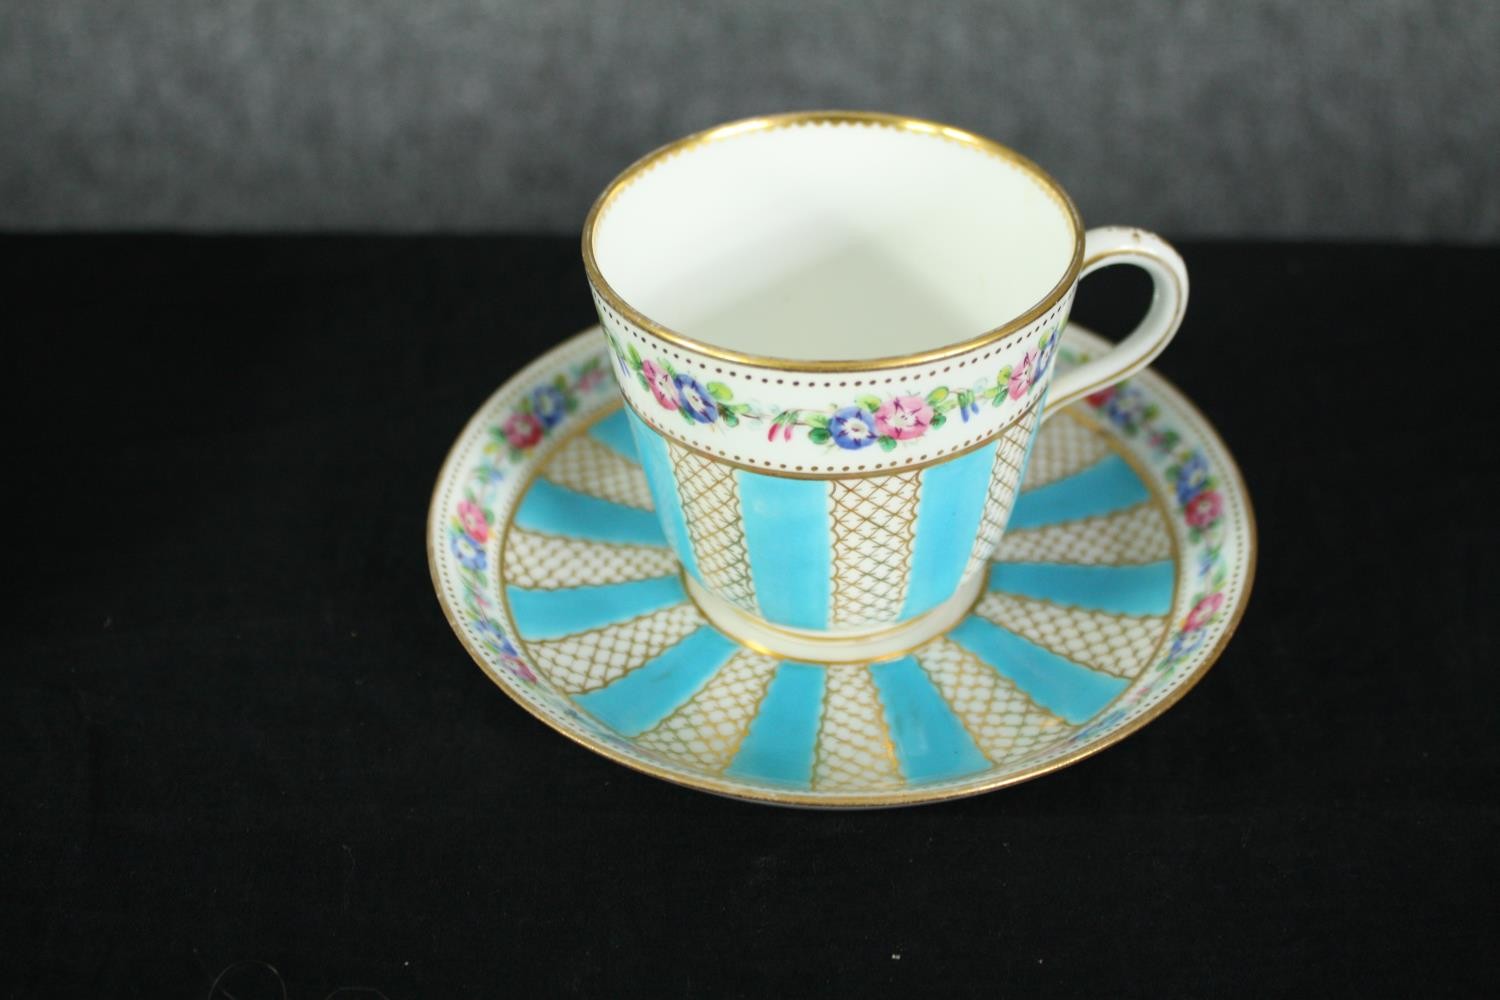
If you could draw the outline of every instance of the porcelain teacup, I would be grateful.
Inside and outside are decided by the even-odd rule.
[[[616,177],[595,203],[583,231],[583,259],[658,515],[682,568],[687,590],[712,622],[748,644],[788,657],[828,659],[894,655],[942,631],[967,613],[984,585],[984,568],[1002,536],[1041,422],[1065,405],[1138,372],[1162,350],[1181,323],[1189,287],[1183,262],[1169,244],[1151,233],[1121,226],[1084,230],[1070,197],[1041,167],[998,143],[946,125],[867,112],[806,112],[742,120],[687,137],[647,155]],[[1117,262],[1143,267],[1155,283],[1152,304],[1141,323],[1112,350],[1059,376],[1054,357],[1079,279]]]

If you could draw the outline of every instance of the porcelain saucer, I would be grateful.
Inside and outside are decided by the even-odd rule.
[[[943,635],[874,663],[820,663],[784,658],[714,628],[690,599],[659,525],[611,373],[611,357],[597,326],[560,344],[499,388],[464,428],[442,468],[430,507],[427,546],[437,598],[462,644],[500,688],[547,725],[613,761],[682,785],[748,800],[821,807],[870,807],[936,801],[995,789],[1054,771],[1115,743],[1174,704],[1216,661],[1245,608],[1253,574],[1256,544],[1252,507],[1232,457],[1207,420],[1176,390],[1150,370],[1065,411],[1043,425],[1006,533],[973,610]],[[1104,340],[1074,325],[1064,336],[1059,364],[1076,364],[1106,347]]]

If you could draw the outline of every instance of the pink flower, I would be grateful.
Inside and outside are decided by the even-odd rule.
[[[578,391],[587,391],[593,388],[604,376],[604,368],[593,368],[584,373],[579,379],[577,385]]]
[[[1200,493],[1184,507],[1184,518],[1191,527],[1205,528],[1217,521],[1222,511],[1222,499],[1215,489]]]
[[[1111,399],[1117,392],[1117,387],[1110,386],[1090,394],[1085,397],[1086,401],[1092,406],[1097,407],[1101,407]]]
[[[457,515],[467,533],[477,542],[483,543],[489,538],[489,524],[482,509],[472,501],[467,499],[460,502],[457,506]]]
[[[510,670],[523,680],[535,684],[538,679],[525,662],[517,657],[506,654],[502,654],[503,661]]]
[[[1032,384],[1033,374],[1039,355],[1035,348],[1027,351],[1012,373],[1008,385],[1008,395],[1010,399],[1015,400],[1026,394]]]
[[[659,404],[666,409],[675,410],[680,408],[672,376],[653,360],[645,360],[642,364],[642,372],[652,393]]]
[[[514,448],[525,449],[535,445],[542,437],[543,429],[539,420],[531,414],[518,412],[512,414],[501,427],[507,440]]]
[[[1217,592],[1207,596],[1198,602],[1190,612],[1185,621],[1183,628],[1188,632],[1196,631],[1206,625],[1221,608],[1224,600],[1222,593]]]
[[[900,440],[920,438],[930,427],[933,416],[932,408],[919,396],[901,396],[892,398],[877,409],[874,415],[877,434]]]

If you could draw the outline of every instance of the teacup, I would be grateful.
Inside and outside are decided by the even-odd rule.
[[[654,501],[692,597],[712,622],[749,644],[785,656],[826,661],[887,655],[916,645],[960,620],[976,600],[1015,499],[1040,423],[1070,402],[1115,383],[1147,365],[1176,333],[1189,287],[1179,254],[1157,236],[1134,228],[1083,229],[1075,206],[1059,184],[1029,160],[997,143],[950,126],[873,112],[808,112],[748,119],[689,136],[645,156],[620,174],[596,201],[582,232],[585,265]],[[1141,266],[1156,288],[1145,320],[1110,352],[1059,375],[1054,355],[1080,277],[1116,262]]]

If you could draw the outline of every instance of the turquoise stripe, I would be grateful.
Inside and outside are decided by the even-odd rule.
[[[903,773],[909,782],[944,779],[987,770],[992,764],[982,753],[921,666],[911,656],[878,664],[869,668],[880,695],[888,726]]]
[[[949,633],[950,637],[1011,681],[1035,702],[1074,724],[1085,722],[1106,707],[1127,685],[1126,680],[1086,668],[1040,647],[978,616],[969,616]]]
[[[709,626],[703,626],[657,656],[603,688],[575,697],[576,702],[608,726],[627,736],[634,736],[652,727],[695,695],[738,649],[738,645]]]
[[[762,615],[775,624],[804,628],[822,628],[827,626],[830,596],[831,540],[827,482],[772,477],[741,471],[736,472],[752,578]]]
[[[631,428],[653,500],[660,526],[679,560],[691,575],[701,583],[702,577],[694,556],[665,440],[631,411],[626,410],[628,424]]]
[[[1171,559],[1140,565],[1079,565],[1052,563],[995,563],[991,570],[988,587],[992,591],[1002,591],[1105,612],[1130,615],[1161,615],[1170,611],[1177,568]]]
[[[538,478],[529,487],[516,513],[515,524],[533,531],[603,542],[664,546],[666,542],[657,519],[652,513],[598,498],[560,486],[544,478]]]
[[[1147,487],[1126,461],[1118,455],[1112,455],[1075,474],[1022,493],[1011,515],[1009,526],[1010,530],[1030,528],[1109,513],[1143,502],[1150,496]]]
[[[686,601],[679,577],[674,575],[620,583],[549,590],[531,590],[513,586],[506,588],[512,616],[522,637],[529,640],[559,638],[629,619]]]
[[[810,785],[823,699],[825,671],[822,667],[796,662],[782,662],[778,667],[758,712],[726,774],[805,786]]]
[[[950,461],[929,467],[922,472],[910,580],[901,618],[907,618],[928,611],[953,595],[967,565],[978,535],[998,446],[998,440]]]
[[[626,415],[627,409],[623,406],[617,411],[595,423],[589,430],[589,434],[593,439],[606,446],[627,460],[639,464],[637,449],[633,439],[629,420]]]

